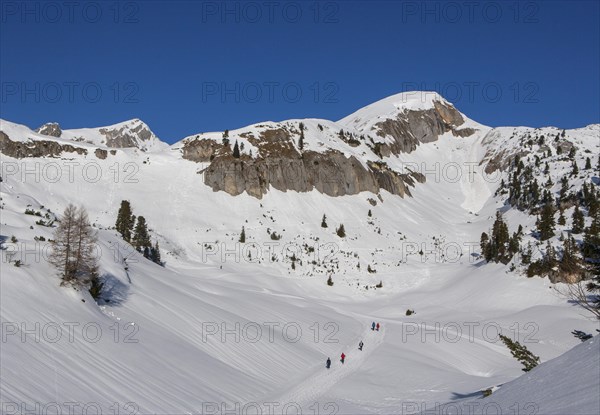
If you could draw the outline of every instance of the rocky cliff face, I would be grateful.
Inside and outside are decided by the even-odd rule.
[[[32,140],[24,142],[11,140],[9,136],[4,132],[0,130],[0,153],[7,156],[19,159],[25,158],[46,157],[59,157],[64,155],[64,153],[72,153],[80,155],[87,155],[89,150],[68,144],[62,144],[52,140]],[[106,150],[98,148],[94,150],[94,155],[99,159],[107,159],[109,152]],[[117,150],[110,150],[110,155],[115,155]]]
[[[124,125],[117,128],[100,128],[99,131],[105,138],[105,146],[112,148],[127,148],[136,147],[145,150],[145,145],[155,136],[152,132],[145,124],[138,120],[134,120],[133,125]]]
[[[59,144],[58,142],[50,140],[39,140],[24,142],[12,141],[5,132],[0,131],[0,152],[4,155],[18,159],[28,157],[57,157],[64,153],[76,153],[82,155],[87,154],[87,150],[83,148],[77,147],[67,144]]]
[[[60,137],[62,133],[62,131],[58,123],[46,123],[34,131],[40,134],[49,136],[54,137]]]
[[[477,132],[472,128],[460,128],[465,122],[463,116],[451,105],[435,101],[429,109],[400,111],[395,117],[371,124],[367,130],[348,130],[343,134],[335,132],[337,139],[354,148],[360,146],[376,155],[379,160],[365,163],[336,149],[324,151],[302,151],[298,144],[300,133],[298,125],[291,126],[287,125],[263,129],[258,132],[243,132],[237,137],[240,142],[246,142],[258,152],[252,157],[243,154],[238,159],[232,156],[231,143],[199,138],[187,140],[181,148],[183,159],[211,164],[202,171],[204,183],[216,191],[224,191],[234,196],[245,192],[260,199],[270,187],[283,191],[309,192],[314,189],[331,196],[353,195],[365,191],[376,193],[383,189],[400,196],[411,195],[409,188],[425,181],[425,177],[421,174],[396,172],[388,167],[384,160],[388,156],[415,151],[418,145],[435,141],[443,134],[450,132],[457,137],[467,137]]]
[[[377,123],[372,127],[372,131],[379,137],[392,137],[394,142],[378,144],[378,152],[382,157],[415,151],[419,144],[437,141],[440,135],[450,132],[456,137],[468,137],[477,131],[471,128],[458,129],[464,122],[462,115],[452,106],[436,101],[433,108],[424,110],[409,110],[399,113],[396,117]]]
[[[399,174],[389,169],[384,164],[365,167],[354,157],[346,158],[342,153],[333,151],[326,153],[307,151],[292,157],[283,156],[266,159],[237,159],[229,155],[217,158],[203,171],[204,183],[216,191],[224,191],[232,195],[237,195],[246,191],[249,195],[260,198],[267,192],[270,186],[281,191],[307,192],[315,189],[330,196],[352,195],[365,191],[376,193],[383,189],[400,196],[410,195],[409,187],[414,186],[416,182],[424,182],[424,176],[416,173],[408,174]]]
[[[258,136],[250,133],[243,134],[243,138],[259,151],[256,158],[244,154],[240,158],[233,157],[230,145],[206,139],[197,139],[186,142],[182,148],[183,158],[198,162],[210,162],[209,166],[202,171],[204,183],[216,191],[224,191],[232,195],[237,195],[245,192],[260,199],[271,187],[281,191],[309,192],[315,189],[320,192],[332,196],[352,195],[365,191],[376,193],[383,189],[400,196],[410,195],[409,188],[426,179],[418,173],[402,174],[393,171],[382,161],[363,164],[354,156],[348,156],[337,150],[330,150],[322,152],[300,150],[294,145],[295,135],[298,131],[283,127],[263,130]]]

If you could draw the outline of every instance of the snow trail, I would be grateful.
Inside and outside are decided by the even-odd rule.
[[[376,331],[372,331],[369,324],[368,329],[364,331],[362,337],[356,339],[353,344],[347,344],[337,350],[337,355],[333,356],[329,356],[332,360],[331,368],[329,370],[325,368],[325,359],[310,370],[311,375],[304,381],[273,400],[282,404],[290,403],[303,404],[311,404],[317,401],[319,397],[325,393],[339,382],[359,369],[362,365],[369,357],[383,342],[385,335],[385,330]],[[346,356],[344,365],[341,363],[340,358],[342,351]],[[358,350],[358,345],[361,340],[365,343],[362,351]]]

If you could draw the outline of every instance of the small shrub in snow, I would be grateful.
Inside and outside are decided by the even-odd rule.
[[[326,215],[324,214],[322,219],[321,226],[323,228],[327,228],[328,226],[326,220]]]

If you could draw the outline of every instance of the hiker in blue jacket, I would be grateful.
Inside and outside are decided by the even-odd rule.
[[[371,328],[373,332],[375,329],[376,323],[374,322],[372,322],[372,325]]]
[[[331,361],[329,357],[326,362],[326,368],[329,369],[331,365]]]

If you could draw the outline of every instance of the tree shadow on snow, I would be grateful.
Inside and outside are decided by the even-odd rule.
[[[101,280],[103,284],[100,297],[97,301],[98,305],[114,306],[118,306],[125,302],[128,296],[130,287],[115,276],[109,273],[106,273],[101,276]]]

